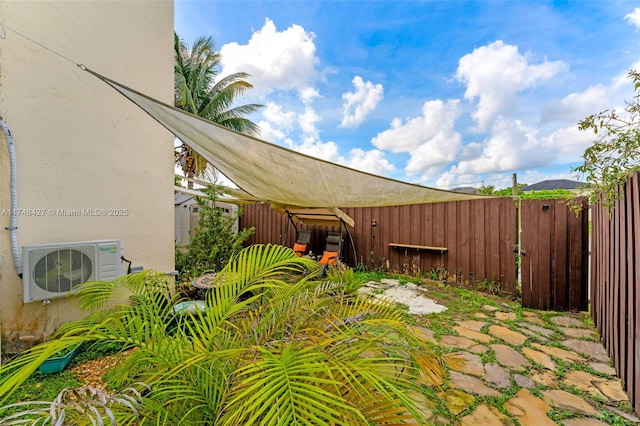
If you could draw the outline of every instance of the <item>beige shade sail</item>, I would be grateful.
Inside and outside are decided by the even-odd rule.
[[[332,209],[354,207],[375,207],[477,199],[485,196],[468,194],[436,189],[378,176],[312,157],[229,129],[161,102],[87,69],[92,74],[104,81],[144,110],[177,137],[197,152],[241,189],[232,195],[252,201],[270,202],[277,208],[292,206],[296,208],[315,208]]]

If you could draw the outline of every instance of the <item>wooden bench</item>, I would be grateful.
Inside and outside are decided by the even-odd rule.
[[[444,253],[448,251],[448,247],[427,246],[421,245],[417,245],[398,243],[388,243],[389,247],[400,249],[404,248],[405,249],[411,249],[429,251],[434,251]]]

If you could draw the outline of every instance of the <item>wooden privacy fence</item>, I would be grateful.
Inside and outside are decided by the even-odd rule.
[[[636,412],[640,415],[640,172],[636,172],[627,181],[622,193],[623,198],[617,202],[613,211],[596,205],[592,209],[592,241],[591,282],[592,316],[609,355]]]
[[[356,259],[349,246],[349,241],[345,241],[343,252],[345,262],[350,265],[417,275],[443,274],[461,280],[494,281],[508,294],[515,294],[517,282],[516,256],[517,240],[517,209],[513,199],[504,197],[469,201],[368,208],[347,208],[341,209],[355,220],[355,228],[350,230],[356,249]],[[544,201],[549,207],[549,212],[536,202],[522,201],[526,214],[522,224],[523,235],[536,236],[528,240],[527,261],[534,258],[535,270],[527,269],[528,297],[526,307],[549,309],[581,309],[586,299],[586,272],[582,265],[586,260],[587,250],[581,231],[586,229],[584,218],[573,218],[562,201],[556,200]],[[255,226],[256,232],[246,243],[277,243],[292,247],[295,240],[295,230],[286,217],[272,210],[268,204],[245,205],[241,223],[242,227]],[[336,232],[338,228],[299,225],[300,229],[310,230],[312,234],[310,249],[317,254],[322,254],[327,232]]]
[[[481,200],[371,208],[348,208],[343,210],[355,220],[354,237],[359,258],[358,262],[370,267],[383,267],[391,271],[415,275],[444,272],[463,280],[483,280],[496,281],[506,293],[514,294],[516,283],[516,269],[514,253],[517,237],[515,218],[515,204],[511,198],[490,198]],[[375,218],[376,227],[372,226]]]
[[[344,262],[352,266],[362,266],[415,275],[446,271],[459,279],[488,280],[495,281],[508,293],[514,293],[516,284],[516,264],[513,250],[516,246],[515,204],[511,198],[489,198],[482,200],[367,208],[343,208],[344,212],[355,220],[355,227],[350,230],[356,248],[357,260],[353,255],[346,240],[343,251]],[[241,227],[256,226],[256,232],[246,243],[276,243],[292,246],[295,240],[295,231],[286,217],[272,210],[267,203],[244,206]],[[315,253],[322,254],[327,232],[336,232],[338,228],[298,225],[300,229],[312,230],[311,250]],[[284,238],[288,226],[288,238]]]

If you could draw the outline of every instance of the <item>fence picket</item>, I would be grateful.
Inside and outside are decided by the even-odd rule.
[[[592,316],[608,353],[637,414],[640,416],[640,328],[640,171],[629,177],[622,192],[623,196],[617,203],[613,212],[599,206],[593,207],[593,229],[591,281],[592,290]]]

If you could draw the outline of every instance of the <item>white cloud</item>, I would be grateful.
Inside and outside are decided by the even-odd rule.
[[[293,150],[310,156],[316,158],[343,165],[358,170],[379,175],[384,175],[394,171],[396,167],[386,159],[384,151],[376,150],[365,151],[358,148],[352,149],[349,153],[348,159],[340,154],[339,145],[332,141],[324,142],[309,137],[305,139],[299,145],[289,140],[288,147]]]
[[[407,173],[411,175],[421,173],[430,174],[435,172],[441,167],[449,163],[454,160],[460,148],[461,142],[461,136],[457,133],[448,135],[440,133],[433,138],[422,144],[415,150],[411,152],[406,168]]]
[[[470,142],[462,147],[458,160],[462,161],[474,159],[482,154],[483,147],[482,143],[476,142]]]
[[[426,101],[422,110],[423,115],[419,117],[409,118],[404,124],[400,118],[394,118],[391,123],[391,128],[380,133],[372,139],[372,143],[378,148],[390,151],[394,153],[405,152],[411,152],[415,150],[421,145],[443,133],[453,135],[455,122],[460,113],[458,106],[459,100],[449,100],[446,104],[440,100]]]
[[[395,153],[407,152],[411,155],[407,167],[407,172],[411,174],[433,172],[433,169],[453,161],[460,148],[461,136],[454,128],[456,120],[460,113],[458,100],[450,100],[444,103],[440,100],[424,102],[422,116],[408,119],[404,124],[400,118],[395,118],[391,124],[391,128],[380,133],[371,140],[377,148]]]
[[[294,24],[284,31],[278,32],[274,23],[267,18],[263,27],[254,33],[246,45],[241,45],[235,42],[226,44],[220,49],[222,70],[220,77],[237,72],[246,72],[251,74],[250,82],[254,85],[253,94],[267,94],[274,89],[293,90],[301,91],[309,87],[310,83],[318,77],[318,73],[315,67],[318,63],[314,41],[315,34],[306,31],[303,27]]]
[[[307,87],[300,90],[299,91],[299,95],[301,100],[304,104],[308,104],[312,103],[314,99],[315,99],[321,96],[320,95],[317,89],[313,87]]]
[[[583,92],[579,93],[573,93],[560,100],[555,100],[548,103],[542,107],[541,114],[541,122],[544,123],[554,121],[572,121],[577,124],[577,122],[592,113],[598,112],[607,107],[607,88],[602,85],[596,85],[589,88]]]
[[[297,120],[296,112],[292,111],[285,111],[281,106],[271,102],[267,102],[264,109],[261,111],[264,119],[257,123],[261,129],[259,137],[264,140],[272,142],[278,141],[282,142],[286,142],[288,137],[293,130]]]
[[[299,121],[300,127],[303,132],[303,140],[308,143],[312,143],[320,141],[319,132],[315,124],[321,120],[321,119],[316,113],[314,109],[311,106],[307,105],[303,113],[299,115]]]
[[[283,130],[274,125],[270,122],[262,120],[257,123],[260,128],[260,133],[259,138],[263,140],[271,142],[278,141],[284,141],[287,135]]]
[[[501,119],[493,127],[491,136],[483,144],[482,153],[478,157],[460,162],[450,170],[462,174],[487,173],[526,169],[545,165],[554,158],[554,151],[545,146],[545,142],[537,137],[537,131],[516,120],[509,120]]]
[[[631,25],[636,27],[636,30],[640,30],[640,8],[635,8],[632,12],[628,14],[624,17],[627,22]]]
[[[272,102],[268,102],[262,112],[265,119],[279,128],[289,133],[293,128],[295,121],[295,117],[296,115],[294,111],[283,111],[282,107]]]
[[[612,78],[611,83],[608,88],[610,101],[608,103],[609,105],[614,102],[620,102],[621,99],[627,99],[634,90],[632,81],[628,75],[629,70],[640,70],[640,60],[639,59],[623,71],[617,74]]]
[[[501,115],[507,115],[515,110],[517,106],[517,93],[532,87],[541,82],[550,79],[565,68],[564,64],[559,61],[550,62],[546,61],[537,65],[530,64],[528,56],[519,54],[517,46],[506,45],[501,41],[497,41],[485,46],[480,47],[460,59],[458,68],[455,77],[468,86],[463,97],[469,100],[479,99],[476,111],[472,115],[478,126],[479,130],[486,130],[494,119]]]
[[[559,100],[555,100],[548,103],[541,108],[541,122],[561,121],[573,123],[566,127],[558,128],[543,139],[542,144],[549,147],[556,153],[555,163],[566,163],[580,161],[585,149],[593,142],[595,135],[590,131],[578,131],[578,122],[591,114],[597,113],[606,109],[614,109],[620,114],[624,114],[624,105],[619,102],[633,92],[633,87],[628,75],[628,70],[612,76],[609,85],[597,85],[589,87],[584,92],[572,93]],[[630,69],[640,66],[640,62],[636,62]]]
[[[359,170],[377,174],[384,174],[394,171],[395,167],[386,159],[383,151],[377,150],[365,151],[361,149],[354,149],[349,152],[349,157],[345,158],[340,154],[338,145],[334,141],[326,142],[321,141],[317,124],[321,119],[310,104],[306,104],[304,110],[301,114],[297,114],[293,111],[285,110],[279,105],[269,101],[263,112],[264,120],[259,123],[262,130],[261,137],[269,141],[279,141],[292,150],[317,158],[343,165]],[[302,132],[299,143],[295,142],[290,136],[297,128]],[[314,95],[311,90],[309,94]],[[309,99],[314,98],[310,95]]]
[[[379,175],[384,175],[394,171],[395,167],[385,157],[385,152],[378,150],[365,151],[358,148],[354,149],[349,152],[349,158],[345,158],[340,154],[338,145],[334,141],[325,142],[308,140],[300,144],[291,146],[291,149],[310,156],[346,166],[358,170]]]
[[[455,172],[449,171],[443,172],[445,173],[440,174],[438,178],[433,186],[437,188],[444,189],[453,189],[459,187],[480,187],[480,182],[478,179],[478,175],[470,174],[463,174]]]
[[[331,141],[326,143],[318,141],[305,140],[302,144],[292,146],[291,148],[296,151],[300,152],[313,157],[341,164],[343,163],[339,153],[339,149],[337,144]]]
[[[546,136],[539,136],[537,129],[525,126],[521,121],[501,119],[495,125],[490,136],[484,142],[473,142],[462,147],[459,161],[438,177],[435,186],[449,188],[456,186],[480,186],[482,182],[474,182],[483,179],[485,184],[500,188],[508,186],[506,182],[513,172],[520,170],[534,170],[540,167],[550,167],[561,164],[565,170],[567,164],[579,162],[584,151],[593,140],[593,133],[580,131],[576,125],[558,129]],[[571,172],[550,174],[546,179],[570,179]],[[527,176],[525,180],[518,178],[523,182],[534,183],[544,179],[534,176]]]
[[[355,91],[344,93],[341,98],[345,100],[343,105],[344,115],[340,127],[357,127],[376,106],[383,97],[384,90],[382,84],[374,84],[368,80],[366,84],[360,76],[355,76],[352,81]]]
[[[361,149],[353,149],[350,153],[350,158],[345,163],[348,167],[378,175],[385,175],[394,171],[395,167],[386,159],[383,151],[375,150],[365,151]]]
[[[585,149],[594,141],[594,134],[589,131],[580,131],[576,125],[558,129],[542,139],[541,146],[546,147],[554,154],[553,162],[557,164],[565,164],[580,161]]]
[[[283,109],[283,107],[272,102],[268,102],[263,112],[264,119],[258,123],[261,128],[261,138],[268,141],[279,143],[293,150],[326,160],[340,163],[339,146],[333,142],[324,143],[320,139],[320,133],[316,125],[321,119],[311,105],[306,105],[302,113]],[[295,133],[299,142],[293,140]],[[296,135],[299,130],[300,134]]]

